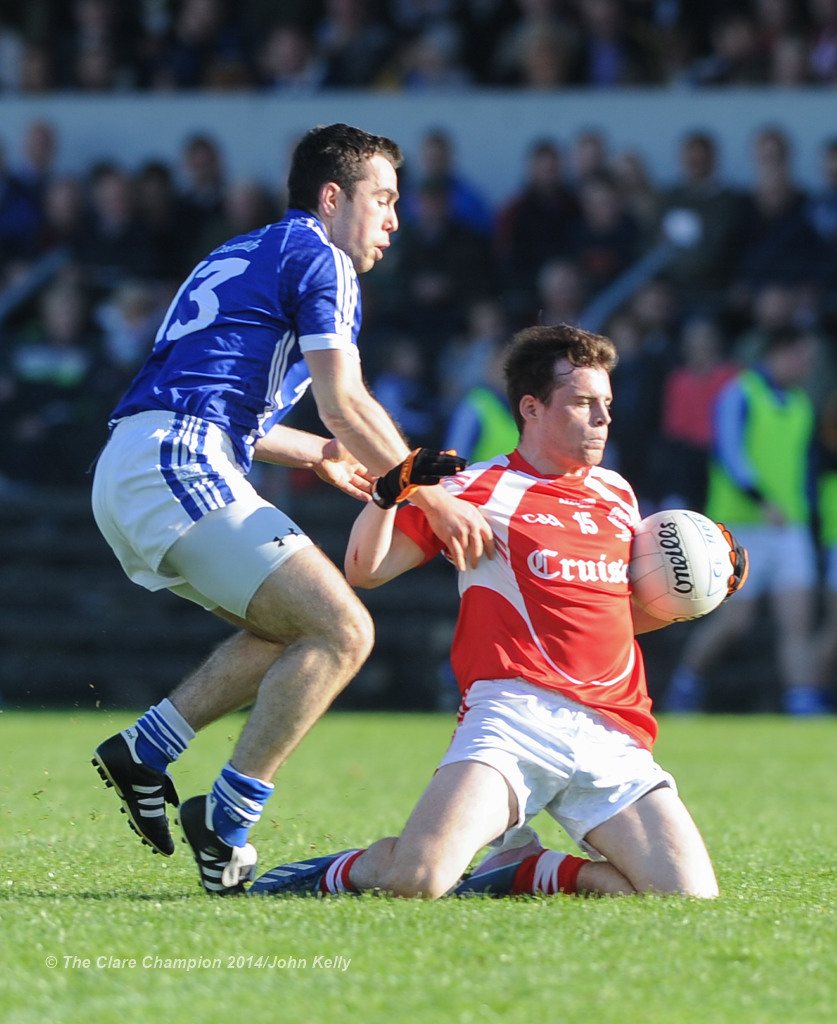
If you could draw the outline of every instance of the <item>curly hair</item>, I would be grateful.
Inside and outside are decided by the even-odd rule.
[[[552,325],[530,327],[516,333],[509,344],[504,365],[507,395],[511,411],[519,430],[523,428],[523,419],[519,410],[520,402],[524,395],[532,395],[547,404],[558,382],[554,366],[559,359],[566,359],[575,367],[600,367],[610,373],[617,363],[616,347],[610,339],[567,324]]]

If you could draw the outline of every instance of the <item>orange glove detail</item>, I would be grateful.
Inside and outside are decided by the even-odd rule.
[[[465,459],[452,452],[442,452],[427,448],[417,448],[412,451],[405,460],[376,480],[373,489],[373,499],[379,507],[387,509],[405,500],[420,486],[437,485],[444,476],[452,475],[464,469],[467,463]]]

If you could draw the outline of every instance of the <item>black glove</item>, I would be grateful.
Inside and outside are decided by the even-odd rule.
[[[728,581],[728,595],[741,589],[746,581],[749,569],[749,558],[747,550],[739,543],[731,532],[723,524],[718,523],[719,528],[730,546],[730,558],[732,566],[732,573]]]
[[[466,460],[454,452],[443,452],[427,448],[417,448],[401,463],[376,480],[372,492],[373,500],[382,509],[392,508],[399,502],[406,500],[417,486],[437,485],[443,477],[455,474],[465,468],[467,464]]]

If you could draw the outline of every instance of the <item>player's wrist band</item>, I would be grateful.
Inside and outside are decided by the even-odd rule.
[[[379,485],[383,478],[379,477],[374,483],[372,491],[372,498],[375,504],[380,508],[384,510],[388,510],[395,507],[396,502],[381,495],[379,491]]]

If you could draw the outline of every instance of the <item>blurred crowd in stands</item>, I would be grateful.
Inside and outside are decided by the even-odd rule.
[[[495,86],[540,89],[642,85],[686,86],[832,84],[837,76],[837,2],[833,0],[246,0],[137,0],[133,4],[108,0],[4,0],[0,5],[0,89],[35,94],[56,90],[111,91],[115,90],[252,89],[309,92],[324,88],[423,90]]]
[[[501,394],[497,349],[515,329],[534,323],[573,322],[611,334],[619,349],[610,458],[632,481],[645,509],[677,501],[701,508],[714,396],[736,368],[757,361],[771,332],[790,326],[812,331],[818,339],[817,360],[806,384],[817,412],[826,407],[837,384],[837,137],[821,141],[822,183],[807,190],[795,179],[791,140],[781,128],[766,125],[753,138],[751,183],[736,188],[724,181],[723,158],[711,133],[687,129],[679,143],[679,178],[663,187],[634,151],[613,152],[604,134],[591,127],[565,142],[537,137],[520,156],[520,187],[494,206],[457,166],[456,139],[443,129],[427,129],[416,157],[401,172],[400,228],[384,261],[362,279],[364,318],[361,347],[367,377],[376,393],[415,442],[449,444],[472,456],[488,400]],[[224,240],[280,217],[286,204],[280,191],[255,180],[229,180],[222,146],[209,134],[192,135],[171,165],[157,159],[128,170],[114,157],[77,176],[54,172],[62,138],[54,123],[32,120],[21,139],[0,146],[0,429],[6,441],[0,452],[0,482],[24,484],[79,484],[103,439],[108,414],[150,347],[163,312],[189,269]],[[623,274],[651,259],[650,271],[622,290]]]
[[[715,135],[689,123],[686,103],[676,179],[662,183],[637,150],[617,149],[595,124],[569,138],[536,137],[519,153],[519,186],[497,204],[459,167],[455,132],[430,126],[400,174],[400,227],[384,260],[361,280],[364,310],[361,352],[370,387],[414,442],[455,448],[473,460],[513,447],[516,439],[501,385],[502,346],[514,330],[536,323],[571,322],[612,336],[619,352],[608,463],[629,477],[645,513],[665,507],[705,508],[718,394],[793,334],[810,357],[791,365],[775,392],[779,406],[800,387],[812,412],[810,508],[819,546],[821,593],[801,584],[787,601],[786,567],[765,569],[774,587],[786,711],[803,692],[800,714],[834,706],[809,694],[829,688],[837,653],[837,136],[819,138],[820,180],[804,187],[797,176],[791,134],[780,124],[766,124],[753,136],[747,183],[732,185]],[[247,0],[142,0],[130,5],[108,0],[0,0],[0,94],[255,89],[302,95],[325,89],[399,90],[653,86],[828,86],[837,80],[837,0]],[[174,157],[127,168],[115,154],[77,174],[59,173],[62,139],[58,121],[37,118],[16,139],[0,133],[0,489],[0,498],[44,486],[90,488],[86,472],[106,437],[108,415],[147,354],[166,308],[192,266],[227,239],[282,217],[287,200],[277,183],[231,177],[220,139],[204,132],[193,134]],[[694,709],[710,645],[701,633],[701,656],[683,659],[669,709]],[[318,486],[311,473],[276,480],[266,469],[265,488]],[[311,400],[304,400],[290,423],[320,431]],[[715,646],[744,630],[742,617]]]

